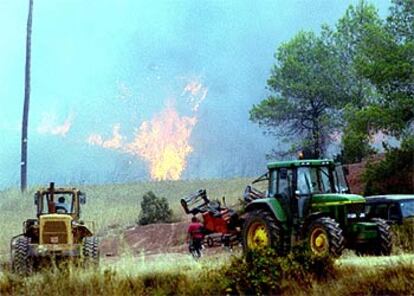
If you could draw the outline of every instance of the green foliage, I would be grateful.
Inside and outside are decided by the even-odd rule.
[[[343,153],[342,151],[343,163],[353,163],[360,162],[361,160],[374,152],[370,144],[369,137],[365,130],[359,126],[357,128],[356,125],[366,125],[367,121],[362,123],[362,120],[356,120],[356,115],[359,110],[351,106],[347,106],[345,110],[346,119],[349,125],[344,129],[344,133],[342,139]]]
[[[168,223],[172,222],[173,211],[169,207],[168,200],[164,197],[161,198],[156,196],[152,191],[150,191],[143,195],[143,200],[141,203],[141,211],[139,215],[139,219],[138,222],[140,225],[144,225],[156,223]]]
[[[387,151],[385,159],[376,163],[368,163],[365,171],[363,175],[363,180],[366,184],[365,194],[367,195],[391,193],[410,193],[414,192],[414,137],[408,137],[401,145],[401,149],[395,148],[387,148]]]
[[[330,142],[329,135],[337,126],[335,108],[343,104],[343,94],[336,88],[338,83],[335,79],[340,73],[336,59],[330,48],[325,44],[323,39],[310,32],[300,32],[290,41],[281,45],[275,55],[276,63],[273,67],[271,75],[267,83],[270,89],[274,94],[253,107],[250,112],[250,120],[266,128],[268,132],[275,134],[280,137],[291,139],[299,136],[303,139],[298,144],[303,148],[309,148],[316,155],[324,154],[326,146]]]
[[[326,37],[328,43],[337,56],[341,74],[343,79],[338,82],[338,88],[349,97],[348,101],[352,106],[361,107],[366,106],[375,94],[375,90],[370,81],[358,73],[355,65],[356,57],[359,51],[363,39],[370,33],[367,28],[370,25],[377,25],[381,23],[377,10],[373,5],[361,0],[356,6],[350,5],[343,16],[338,21],[333,30],[327,27],[323,28],[323,33]]]
[[[324,25],[319,36],[311,32],[300,32],[290,40],[279,47],[275,56],[276,62],[267,83],[273,94],[250,110],[250,119],[281,139],[291,141],[299,150],[310,149],[315,157],[323,156],[328,146],[337,135],[342,133],[345,122],[343,114],[345,106],[349,104],[358,108],[366,106],[376,94],[373,84],[358,71],[355,64],[362,40],[370,33],[368,26],[382,24],[374,6],[360,0],[358,5],[349,7],[334,29]],[[361,135],[353,135],[348,137],[348,143],[354,146],[355,142],[360,142]],[[358,158],[365,151],[353,151],[349,154],[356,154]],[[364,150],[369,150],[365,145]]]
[[[303,253],[291,254],[287,257],[276,257],[271,253],[250,255],[250,261],[238,255],[228,258],[228,255],[206,257],[196,262],[190,256],[174,254],[162,255],[152,259],[129,257],[112,259],[108,261],[104,260],[99,270],[81,268],[69,265],[58,269],[54,268],[44,270],[30,277],[22,277],[14,275],[3,269],[0,273],[0,295],[147,295],[257,295],[261,294],[274,295],[404,295],[411,294],[414,288],[414,267],[412,263],[413,255],[402,255],[398,257],[347,257],[333,263],[330,259],[312,259]],[[269,271],[278,273],[268,276]],[[247,277],[254,282],[246,281]]]
[[[414,221],[412,220],[405,220],[402,225],[393,225],[392,228],[394,236],[394,242],[393,242],[395,250],[402,252],[406,252],[413,253],[414,251],[414,239],[413,241],[414,233]]]
[[[397,0],[391,8],[391,13],[385,24],[370,24],[365,27],[368,33],[363,37],[356,59],[356,68],[359,74],[370,81],[376,88],[378,96],[370,105],[356,114],[355,121],[361,121],[354,127],[368,134],[378,131],[400,138],[413,122],[414,118],[414,45],[414,38],[412,34],[414,26],[414,16],[413,1]],[[369,121],[369,125],[363,124]]]
[[[356,105],[348,110],[347,115],[348,124],[343,138],[344,158],[348,161],[357,161],[371,153],[369,142],[372,136],[379,132],[392,136],[404,142],[410,133],[414,119],[414,39],[413,35],[414,25],[414,3],[409,0],[395,0],[390,10],[391,14],[385,22],[373,22],[365,24],[364,28],[365,34],[361,36],[360,43],[356,50],[354,63],[357,75],[370,82],[375,89],[375,96],[364,105]],[[386,160],[377,165],[370,165],[366,175],[368,183],[367,192],[377,192],[387,190],[394,192],[401,192],[407,189],[397,187],[405,182],[397,182],[393,185],[389,182],[385,185],[380,183],[385,180],[386,176],[391,176],[396,172],[406,180],[405,174],[410,173],[410,169],[399,172],[398,168],[401,164],[404,168],[404,162],[412,163],[409,158],[409,153],[399,152],[395,149],[388,149]]]
[[[280,294],[291,287],[292,281],[303,288],[307,288],[311,287],[313,281],[318,280],[333,279],[335,275],[333,260],[329,258],[322,258],[314,257],[300,249],[298,249],[284,257],[278,257],[273,249],[264,249],[249,253],[244,257],[235,257],[229,266],[225,268],[224,274],[228,279],[228,285],[232,292],[243,295],[261,295]]]
[[[414,20],[413,16],[414,14],[414,2],[411,0],[392,0],[393,5],[390,9],[391,13],[387,20],[387,29],[392,35],[396,37],[397,42],[409,41],[414,39],[414,28],[413,24]]]
[[[360,162],[366,157],[374,153],[374,149],[370,146],[368,137],[363,133],[357,131],[349,130],[345,130],[345,132],[342,141],[344,147],[341,162],[345,164],[348,164]]]

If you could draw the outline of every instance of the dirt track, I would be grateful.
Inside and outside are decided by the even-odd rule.
[[[146,260],[156,260],[162,257],[174,257],[174,260],[188,260],[189,257],[185,240],[188,223],[183,222],[178,223],[166,224],[155,224],[143,226],[136,226],[128,229],[117,235],[110,235],[102,241],[101,248],[102,257],[107,257],[108,260],[112,261],[117,259],[109,257],[118,257],[124,253],[132,255],[142,262],[142,257]],[[414,254],[384,257],[360,257],[349,254],[347,254],[337,261],[340,265],[375,266],[384,266],[396,264],[402,261],[414,263]],[[221,255],[228,258],[230,254],[226,253],[222,247],[210,248],[204,250],[205,255]]]

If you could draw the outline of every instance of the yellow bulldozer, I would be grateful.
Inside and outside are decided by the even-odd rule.
[[[23,224],[23,233],[12,238],[10,244],[12,269],[17,273],[23,275],[31,273],[33,269],[39,266],[45,261],[67,259],[80,259],[79,261],[95,266],[99,265],[99,245],[98,240],[93,234],[94,225],[90,228],[86,226],[84,221],[80,220],[80,209],[81,205],[86,203],[86,194],[75,188],[55,188],[54,183],[50,183],[49,188],[39,189],[34,196],[34,203],[36,207],[37,219],[28,219]]]

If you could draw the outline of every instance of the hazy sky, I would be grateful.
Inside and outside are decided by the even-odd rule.
[[[197,121],[190,139],[193,150],[188,159],[188,165],[183,178],[224,177],[231,173],[242,175],[255,175],[265,168],[264,154],[277,145],[277,139],[263,137],[261,129],[248,121],[248,112],[252,105],[267,96],[266,85],[276,48],[300,30],[318,31],[322,23],[333,24],[344,12],[348,5],[357,2],[341,0],[204,1],[74,0],[34,0],[32,47],[32,72],[29,129],[29,183],[64,182],[117,182],[149,179],[146,162],[134,156],[88,144],[87,139],[93,133],[109,139],[115,124],[120,124],[122,136],[131,140],[135,130],[145,120],[149,120],[169,104],[175,106],[181,115],[196,116]],[[18,0],[0,0],[0,187],[18,185],[19,178],[21,118],[24,90],[25,41],[28,1]],[[191,113],[182,95],[184,87],[190,81],[197,81],[209,90],[196,114]],[[386,14],[390,1],[373,1],[382,16]]]

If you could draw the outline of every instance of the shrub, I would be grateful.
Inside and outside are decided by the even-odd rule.
[[[276,294],[281,294],[287,289],[292,289],[292,283],[295,283],[302,288],[310,288],[314,280],[321,280],[330,279],[335,277],[334,261],[330,258],[319,258],[311,255],[301,248],[297,248],[284,257],[278,257],[273,249],[266,249],[250,252],[246,256],[233,258],[231,264],[225,268],[224,274],[228,281],[229,290],[233,293],[244,295],[245,294],[263,295]]]
[[[407,141],[403,142],[400,148],[390,148],[386,147],[387,151],[385,157],[385,159],[377,163],[368,163],[366,170],[363,176],[363,180],[366,184],[365,194],[368,195],[392,193],[412,193],[414,190],[414,145]]]
[[[143,199],[141,203],[141,211],[138,218],[138,224],[143,225],[151,224],[156,223],[168,223],[172,222],[173,213],[169,206],[167,199],[163,197],[158,197],[151,191],[144,194]]]

